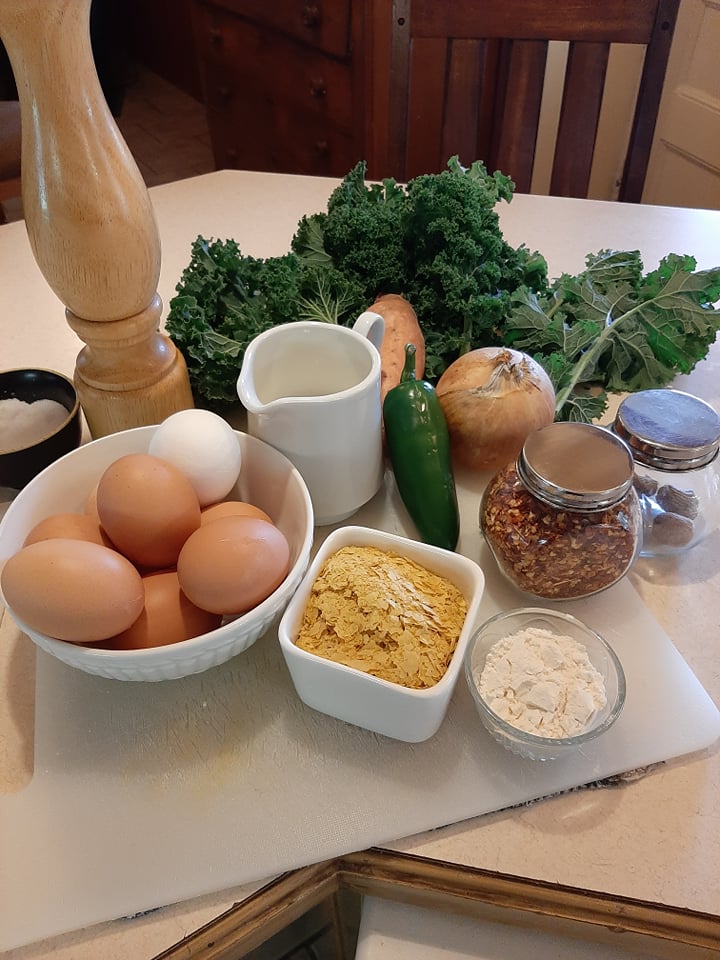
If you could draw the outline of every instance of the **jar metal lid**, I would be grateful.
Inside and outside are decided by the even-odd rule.
[[[613,426],[614,431],[627,442],[637,462],[662,470],[683,471],[704,466],[717,456],[720,445],[720,417],[710,404],[687,393],[670,389],[652,389],[629,395],[619,406]]]
[[[591,424],[568,422],[556,422],[530,433],[517,459],[517,471],[520,478],[532,494],[552,506],[582,511],[595,511],[608,508],[622,499],[631,488],[633,477],[633,459],[631,451],[625,442],[606,428]]]

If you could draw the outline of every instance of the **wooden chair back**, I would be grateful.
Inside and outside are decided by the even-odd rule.
[[[449,158],[457,153],[465,164],[477,158],[512,177],[519,192],[530,192],[549,41],[569,41],[569,48],[549,192],[554,195],[583,197],[587,195],[611,44],[638,44],[646,49],[619,195],[620,200],[640,202],[680,0],[452,0],[375,0],[370,28],[375,39],[373,75],[369,80],[372,148],[367,165],[370,177],[394,176],[398,181],[444,169]]]

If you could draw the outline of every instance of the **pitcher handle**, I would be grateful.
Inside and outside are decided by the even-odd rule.
[[[384,335],[385,327],[384,318],[379,314],[372,311],[366,311],[359,315],[352,328],[362,335],[368,338],[378,351],[380,350]]]

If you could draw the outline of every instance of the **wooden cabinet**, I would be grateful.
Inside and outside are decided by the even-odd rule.
[[[217,168],[236,168],[318,175],[342,176],[364,156],[364,110],[362,57],[357,55],[362,43],[359,3],[343,0],[198,0],[195,7],[195,37],[203,77],[205,100]]]
[[[196,55],[193,19],[194,0],[103,0],[103,5],[115,13],[115,19],[123,22],[127,37],[129,58],[144,66],[197,100],[202,100],[202,84]],[[91,9],[94,13],[98,6],[98,0],[93,0]],[[113,36],[108,34],[108,46],[113,47]]]

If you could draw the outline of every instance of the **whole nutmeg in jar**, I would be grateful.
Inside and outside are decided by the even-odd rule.
[[[666,388],[642,391],[627,397],[619,406],[613,426],[615,433],[622,437],[631,449],[635,463],[634,484],[640,499],[644,529],[641,556],[649,557],[680,554],[704,539],[720,524],[720,415],[705,401],[684,392]]]
[[[486,487],[480,506],[480,528],[503,574],[526,595],[549,600],[565,600],[587,597],[614,585],[629,571],[640,549],[643,521],[638,497],[633,484],[633,457],[628,445],[607,428],[585,423],[556,422],[529,434],[517,459],[496,473]]]

